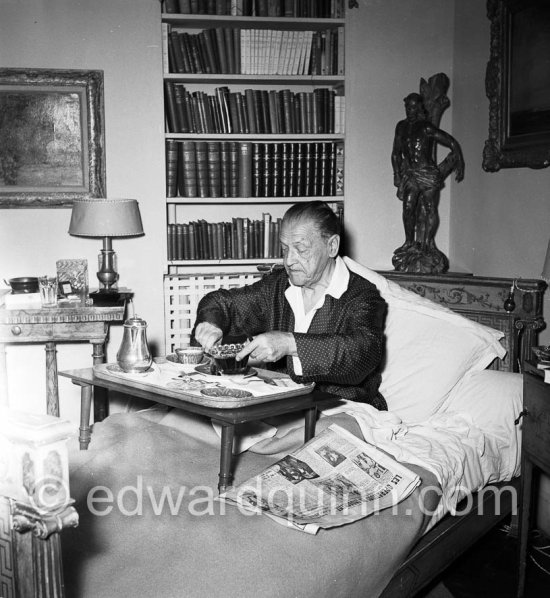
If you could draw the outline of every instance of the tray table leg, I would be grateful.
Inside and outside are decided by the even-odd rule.
[[[87,450],[89,444],[91,439],[91,434],[90,417],[93,392],[93,387],[89,385],[80,384],[81,388],[81,407],[79,435],[80,450]]]
[[[314,406],[305,411],[305,443],[312,439],[315,435],[315,431],[317,415],[317,408],[318,407]]]
[[[221,444],[220,467],[218,489],[220,493],[224,492],[231,481],[232,476],[231,471],[232,462],[233,444],[235,428],[235,424],[229,424],[222,422],[218,422],[221,426]]]

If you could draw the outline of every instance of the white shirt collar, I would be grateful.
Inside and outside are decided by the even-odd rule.
[[[330,283],[311,312],[319,309],[324,303],[326,295],[330,295],[337,299],[341,297],[348,287],[350,275],[348,268],[340,256],[336,256],[335,266]],[[303,313],[303,300],[301,291],[301,287],[297,287],[289,280],[290,285],[285,292],[286,297],[296,316],[297,314],[297,307],[300,306]]]
[[[342,258],[338,256],[335,261],[335,266],[330,283],[316,305],[306,314],[304,310],[303,296],[300,287],[293,285],[290,281],[290,286],[286,289],[285,294],[287,300],[294,314],[295,319],[294,332],[303,333],[307,332],[317,310],[323,306],[326,296],[330,295],[337,299],[339,299],[348,287],[350,275],[348,268]],[[296,375],[302,375],[302,367],[299,357],[293,356],[293,366]]]

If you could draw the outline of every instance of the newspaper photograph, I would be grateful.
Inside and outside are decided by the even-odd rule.
[[[220,499],[244,509],[265,514],[282,524],[313,534],[321,528],[328,528],[346,524],[397,504],[410,495],[420,483],[420,477],[374,446],[365,442],[334,423],[297,450],[287,455],[254,477],[220,495]]]

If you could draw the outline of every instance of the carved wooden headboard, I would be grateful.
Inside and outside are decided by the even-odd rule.
[[[433,275],[402,273],[391,271],[385,271],[380,274],[421,296],[443,305],[473,320],[504,332],[503,344],[507,350],[507,354],[503,361],[497,359],[491,367],[507,371],[522,371],[522,365],[525,360],[531,358],[531,347],[536,345],[538,333],[545,325],[543,317],[543,297],[547,285],[543,280],[525,279],[517,280],[505,278],[481,277],[470,275]]]

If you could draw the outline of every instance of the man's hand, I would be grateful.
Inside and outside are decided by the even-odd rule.
[[[297,355],[296,342],[293,334],[289,332],[271,331],[259,335],[255,337],[237,354],[236,359],[241,360],[247,355],[256,360],[267,362],[275,362],[287,355]]]
[[[216,345],[223,338],[223,332],[218,327],[208,322],[200,322],[195,329],[195,338],[202,346],[206,352],[209,352],[215,344]]]

